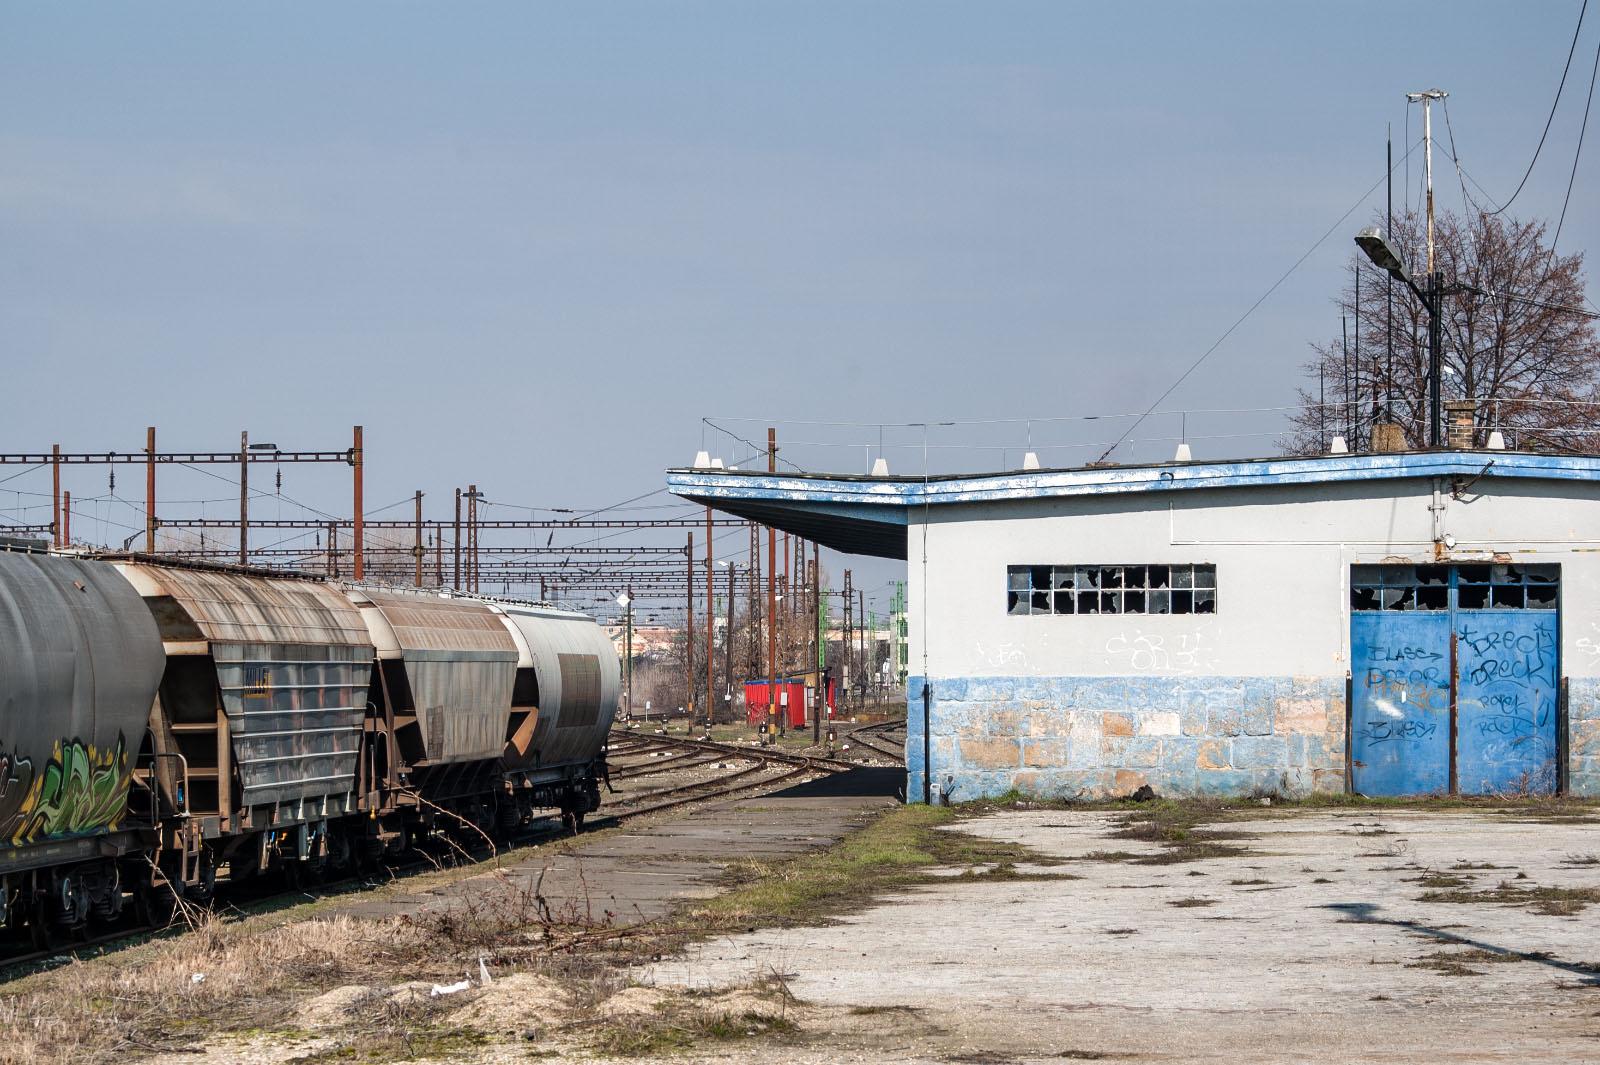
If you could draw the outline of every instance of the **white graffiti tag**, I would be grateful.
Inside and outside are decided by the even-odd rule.
[[[1105,652],[1133,672],[1160,674],[1188,674],[1210,670],[1212,665],[1209,649],[1205,647],[1205,638],[1201,633],[1159,634],[1143,633],[1136,630],[1115,635],[1106,642]]]

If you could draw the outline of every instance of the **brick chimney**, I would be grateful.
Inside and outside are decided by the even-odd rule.
[[[1448,447],[1455,449],[1471,449],[1474,445],[1475,416],[1477,408],[1476,400],[1464,399],[1446,401],[1444,405]]]

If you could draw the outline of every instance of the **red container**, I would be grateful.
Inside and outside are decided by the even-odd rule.
[[[806,686],[803,681],[779,680],[776,685],[779,696],[779,714],[787,713],[785,727],[800,728],[806,724]],[[768,709],[768,684],[765,680],[745,682],[745,693],[748,724],[758,725],[766,721]],[[783,706],[787,697],[787,707]]]

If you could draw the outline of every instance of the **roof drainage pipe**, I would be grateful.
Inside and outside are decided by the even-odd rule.
[[[923,800],[925,804],[933,805],[932,791],[930,723],[931,715],[931,678],[924,677],[922,693],[922,728],[923,752]]]

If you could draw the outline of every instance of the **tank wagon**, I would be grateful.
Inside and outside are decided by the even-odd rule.
[[[138,555],[100,559],[0,552],[0,866],[8,925],[28,928],[38,943],[118,913],[127,897],[156,912],[180,895],[204,900],[220,873],[236,879],[279,867],[295,879],[352,867],[402,849],[433,830],[503,833],[554,807],[574,829],[598,805],[604,746],[620,687],[620,663],[608,638],[588,616],[550,608],[443,593],[347,585],[235,568],[174,565]]]

